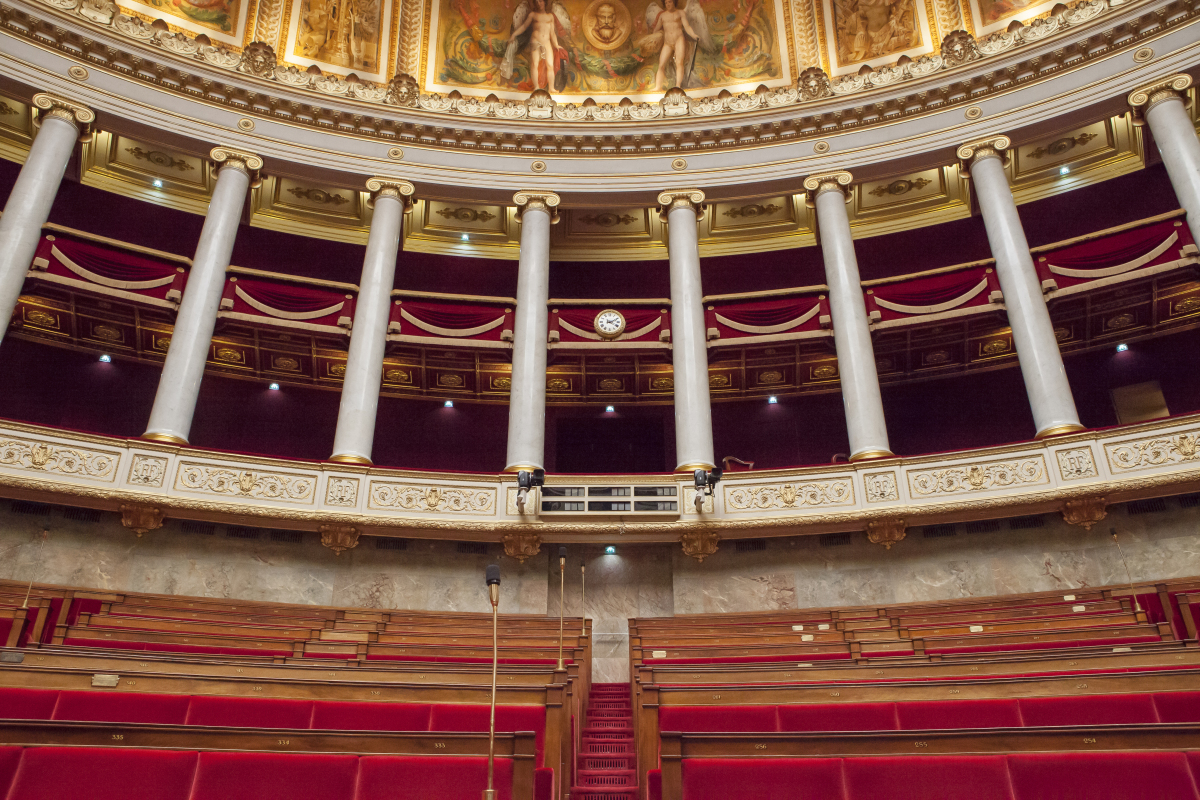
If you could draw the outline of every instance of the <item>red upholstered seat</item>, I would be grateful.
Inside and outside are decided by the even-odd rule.
[[[59,693],[59,699],[51,719],[67,721],[95,721],[125,723],[149,723],[181,725],[186,721],[190,697],[186,695],[173,695],[128,693],[110,690],[106,691],[63,691]]]
[[[0,747],[0,797],[7,797],[7,793],[17,769],[22,751],[21,747]]]
[[[42,747],[25,749],[6,800],[188,800],[198,755],[193,752],[105,748]]]
[[[534,795],[533,800],[553,800],[554,784],[554,772],[552,768],[535,768],[534,783]]]
[[[58,699],[59,691],[49,690],[14,688],[2,688],[0,692],[0,719],[36,719],[47,720],[51,718]]]
[[[779,730],[776,708],[771,706],[669,706],[660,708],[660,731],[685,732],[775,732]]]
[[[835,652],[833,653],[818,653],[812,654],[800,653],[773,655],[745,656],[691,657],[649,658],[643,658],[643,663],[668,665],[675,664],[710,664],[733,663],[809,662],[831,660],[850,660],[850,652]]]
[[[1161,722],[1168,723],[1193,722],[1200,722],[1200,692],[1170,692],[1154,694],[1154,704]],[[1200,782],[1200,774],[1196,778]]]
[[[268,728],[293,728],[306,729],[310,727],[313,711],[313,702],[304,700],[267,699],[228,697],[192,696],[185,724],[194,725]]]
[[[489,728],[490,706],[482,704],[434,704],[431,711],[428,731],[485,732]],[[543,766],[543,748],[545,728],[545,708],[541,706],[497,705],[496,710],[496,732],[533,732],[536,736],[537,766]]]
[[[313,710],[311,727],[315,729],[375,731],[429,731],[431,706],[427,704],[405,703],[377,703],[316,701]]]
[[[844,766],[847,800],[1012,800],[1004,756],[899,756],[845,759]]]
[[[647,794],[648,800],[662,800],[662,776],[661,769],[653,769],[648,771],[647,776]]]
[[[1085,725],[1108,724],[1146,724],[1159,722],[1154,706],[1153,696],[1149,694],[1130,694],[1126,695],[1103,695],[1076,697],[1058,697],[1024,698],[1019,700],[1020,712],[1026,726]]]
[[[683,759],[682,768],[682,800],[815,800],[845,800],[841,760],[837,759],[813,758],[783,758],[779,759]]]
[[[1007,757],[1014,800],[1197,800],[1198,794],[1184,754],[1176,752],[1126,752],[1122,753],[1068,753],[1011,755]]]
[[[487,762],[486,757],[417,757],[365,756],[360,759],[356,800],[479,800],[486,786]],[[498,800],[511,800],[512,760],[497,758],[495,762],[494,783]]]
[[[894,730],[898,728],[894,703],[856,703],[843,705],[833,704],[814,704],[782,705],[778,707],[779,730],[785,732],[824,731],[871,731]]]
[[[961,700],[913,702],[901,702],[896,704],[899,727],[903,730],[914,730],[975,728],[1022,727],[1022,719],[1017,701],[1009,699]]]
[[[202,752],[199,757],[193,789],[188,800],[354,800],[358,757],[352,755],[249,753]],[[401,796],[395,793],[397,787],[393,787],[393,797]]]

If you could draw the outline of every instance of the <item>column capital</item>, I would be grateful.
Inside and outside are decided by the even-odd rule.
[[[1185,74],[1178,74],[1136,89],[1127,96],[1127,101],[1131,108],[1134,123],[1139,125],[1144,124],[1145,114],[1153,107],[1163,102],[1177,99],[1185,103],[1188,102],[1185,93],[1192,84],[1192,76]]]
[[[973,163],[988,158],[996,158],[1004,160],[1004,153],[1011,145],[1011,140],[1008,136],[1001,134],[993,134],[984,138],[963,144],[957,150],[957,156],[960,162],[960,170],[968,172]]]
[[[415,193],[415,186],[410,182],[400,178],[375,176],[366,181],[366,188],[372,194],[367,204],[371,208],[380,197],[392,197],[398,199],[402,204],[406,213],[410,211],[412,206],[412,199]]]
[[[560,196],[554,192],[546,190],[522,190],[515,193],[513,197],[513,202],[517,207],[517,217],[519,221],[528,210],[544,210],[550,215],[552,223],[557,223],[559,218],[557,212],[557,208],[561,201]]]
[[[47,93],[37,93],[32,99],[32,105],[39,110],[37,121],[40,125],[40,120],[45,117],[55,117],[67,121],[79,130],[81,137],[89,136],[91,123],[95,121],[95,114],[90,108],[61,97]]]
[[[806,191],[806,202],[812,205],[820,194],[830,191],[839,191],[848,202],[850,198],[849,188],[853,181],[852,173],[844,170],[830,173],[810,175],[804,180],[803,185]]]
[[[668,189],[659,193],[657,200],[660,212],[660,218],[665,222],[671,210],[678,207],[688,207],[695,211],[698,220],[703,218],[706,208],[704,191],[697,189]]]
[[[223,146],[219,146],[212,149],[210,153],[211,160],[216,163],[218,172],[222,169],[229,168],[238,170],[248,175],[253,183],[259,180],[259,171],[264,166],[261,157],[253,154]]]

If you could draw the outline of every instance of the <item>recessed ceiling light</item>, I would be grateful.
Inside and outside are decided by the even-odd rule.
[[[453,408],[454,404],[452,400],[445,400],[443,406],[446,408]]]
[[[464,232],[461,236],[462,241],[469,241],[469,235],[465,233]]]
[[[1066,175],[1070,172],[1069,167],[1065,166],[1064,166],[1060,168],[1060,175]]]
[[[613,546],[607,546],[605,549],[605,553],[608,554],[615,554],[617,549]]]
[[[280,386],[277,382],[274,382],[270,383],[268,388],[271,390],[276,391],[280,390]]]
[[[101,354],[98,360],[103,363],[110,363],[112,359],[110,355],[106,354]]]
[[[158,179],[153,179],[152,183],[155,188],[162,188],[163,184],[162,180]]]
[[[777,397],[775,396],[769,396],[767,400],[768,404],[777,404],[778,402]]]
[[[1116,347],[1116,352],[1126,352],[1128,349],[1128,345],[1124,343],[1119,343]]]
[[[611,405],[607,405],[605,409],[605,413],[610,413],[615,412],[615,407]]]

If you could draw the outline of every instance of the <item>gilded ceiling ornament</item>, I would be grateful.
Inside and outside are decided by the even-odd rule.
[[[948,33],[941,43],[941,55],[943,63],[947,68],[953,68],[981,58],[982,56],[974,37],[968,32],[961,30],[955,30]]]
[[[265,42],[257,41],[249,44],[243,50],[237,67],[237,71],[261,78],[273,78],[278,61],[273,47]]]
[[[511,558],[516,558],[521,564],[527,559],[537,555],[540,550],[541,540],[540,536],[534,532],[509,532],[502,537],[505,554]]]
[[[683,552],[701,562],[707,557],[713,555],[717,551],[720,537],[716,531],[706,530],[697,530],[695,531],[685,531],[680,537]]]
[[[1003,152],[1011,146],[1011,139],[1005,135],[995,134],[986,138],[961,145],[957,151],[957,156],[961,163],[963,172],[969,172],[969,168],[975,161],[991,157],[1003,159]]]
[[[797,78],[796,87],[799,93],[799,101],[804,102],[818,100],[832,95],[831,83],[827,74],[818,67],[809,67],[801,72]]]
[[[540,210],[550,214],[552,223],[558,220],[557,208],[561,202],[560,196],[554,192],[542,190],[522,190],[515,193],[513,197],[513,204],[518,208],[517,215],[519,220],[527,212],[531,210]]]
[[[162,509],[155,507],[137,504],[120,504],[120,509],[122,526],[134,532],[139,539],[147,532],[161,528],[163,524],[164,516]]]
[[[332,550],[339,556],[346,550],[356,547],[360,536],[359,530],[354,525],[330,524],[324,524],[319,527],[322,545]]]
[[[1057,156],[1065,153],[1077,146],[1082,146],[1097,138],[1097,134],[1085,132],[1073,137],[1066,137],[1056,140],[1046,147],[1039,147],[1027,154],[1032,158],[1039,159],[1048,155]]]
[[[307,200],[311,202],[326,205],[339,206],[349,202],[349,199],[341,195],[316,188],[309,188],[294,186],[287,190],[290,193],[299,199]]]
[[[724,212],[725,216],[736,218],[752,218],[762,216],[768,216],[783,210],[783,207],[772,203],[766,205],[758,204],[749,204],[738,207],[731,207]]]
[[[367,180],[365,185],[367,190],[372,194],[368,204],[372,207],[379,198],[388,197],[399,199],[407,212],[411,207],[411,200],[415,193],[415,186],[409,181],[399,178],[375,176]]]
[[[866,532],[870,542],[883,545],[886,549],[890,550],[891,546],[903,540],[906,536],[906,521],[902,518],[871,520],[866,524]]]
[[[710,388],[722,388],[730,385],[730,379],[728,375],[724,374],[716,374],[711,376],[710,374],[709,381]],[[673,380],[667,378],[667,380],[671,381],[669,388],[673,388]]]
[[[86,80],[89,76],[89,73],[87,69],[78,65],[74,65],[68,68],[68,76],[75,80],[82,81]]]
[[[178,159],[164,152],[155,150],[148,151],[138,146],[127,148],[124,150],[138,160],[147,160],[152,164],[163,169],[177,170],[181,172],[193,171],[195,167],[184,159]]]
[[[414,108],[418,106],[418,98],[420,93],[417,81],[413,76],[403,72],[399,72],[390,80],[385,97],[385,102],[391,105]]]
[[[618,214],[611,212],[604,212],[597,214],[590,214],[578,217],[579,221],[585,224],[606,227],[614,227],[618,225],[629,225],[637,221],[637,217],[627,214]]]
[[[263,161],[259,156],[219,145],[210,151],[210,158],[219,165],[219,169],[229,168],[238,169],[248,174],[255,181],[258,176],[258,172],[263,166]]]
[[[1092,526],[1101,521],[1107,516],[1107,499],[1102,496],[1066,500],[1063,505],[1061,511],[1064,520],[1068,525],[1081,526],[1086,530],[1090,530]]]
[[[1177,99],[1186,101],[1186,91],[1192,84],[1192,76],[1185,74],[1178,74],[1166,79],[1157,81],[1153,83],[1135,90],[1128,95],[1127,101],[1132,109],[1135,124],[1142,124],[1146,113],[1157,104],[1170,100]]]
[[[464,222],[488,222],[497,216],[485,210],[479,210],[463,207],[454,208],[444,207],[439,209],[436,213],[447,219],[453,219]]]
[[[1105,328],[1111,330],[1117,330],[1129,327],[1136,323],[1136,316],[1132,313],[1122,313],[1108,318],[1104,324]]]
[[[551,391],[556,391],[560,392],[565,391],[569,391],[571,387],[571,382],[568,380],[560,378],[552,378],[547,381],[547,389]]]
[[[904,179],[899,179],[887,184],[881,184],[869,192],[869,194],[876,197],[893,196],[900,196],[914,190],[919,190],[930,184],[933,181],[923,178],[917,178],[912,180]]]
[[[38,93],[32,99],[32,106],[40,112],[38,119],[49,117],[56,117],[70,123],[80,130],[81,137],[87,138],[90,133],[90,127],[95,118],[95,113],[90,109],[82,105],[58,96],[46,93]]]
[[[437,377],[437,385],[445,387],[456,388],[464,386],[464,379],[462,375],[447,373],[439,373]]]
[[[0,101],[0,116],[16,115],[19,112],[11,106],[6,102]]]
[[[650,386],[652,390],[669,390],[674,388],[673,378],[669,377],[657,377],[651,379]]]
[[[1193,296],[1182,299],[1176,302],[1172,305],[1172,310],[1173,314],[1185,314],[1200,309],[1200,297]]]
[[[803,185],[808,195],[808,202],[814,202],[819,195],[831,191],[837,191],[843,193],[849,201],[851,195],[849,189],[853,179],[852,174],[846,170],[831,173],[811,175],[804,180]]]
[[[676,189],[660,192],[657,199],[660,210],[660,218],[666,221],[670,211],[679,208],[691,208],[696,214],[697,220],[702,219],[706,208],[704,204],[705,198],[704,192],[698,189]]]

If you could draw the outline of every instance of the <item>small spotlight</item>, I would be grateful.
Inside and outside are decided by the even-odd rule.
[[[443,406],[445,408],[454,408],[454,402],[451,400],[445,400]]]
[[[605,409],[606,414],[607,413],[611,413],[615,412],[615,407],[611,405],[607,405]]]
[[[1066,175],[1070,172],[1069,167],[1065,166],[1064,166],[1060,168],[1060,175]]]
[[[777,404],[778,402],[777,397],[775,396],[769,396],[767,400],[768,404]]]
[[[104,354],[99,357],[99,361],[103,363],[110,363],[112,360],[111,356],[107,354]]]
[[[1127,344],[1123,343],[1119,343],[1116,347],[1116,352],[1125,352],[1129,349]]]
[[[280,386],[277,382],[273,382],[269,384],[269,390],[277,391],[280,390]]]
[[[469,235],[465,233],[464,232],[461,236],[461,240],[464,241],[469,241]]]
[[[616,548],[613,546],[607,546],[605,549],[605,553],[610,555],[616,553]]]
[[[163,184],[162,180],[158,179],[154,179],[151,184],[156,188],[162,188]]]

